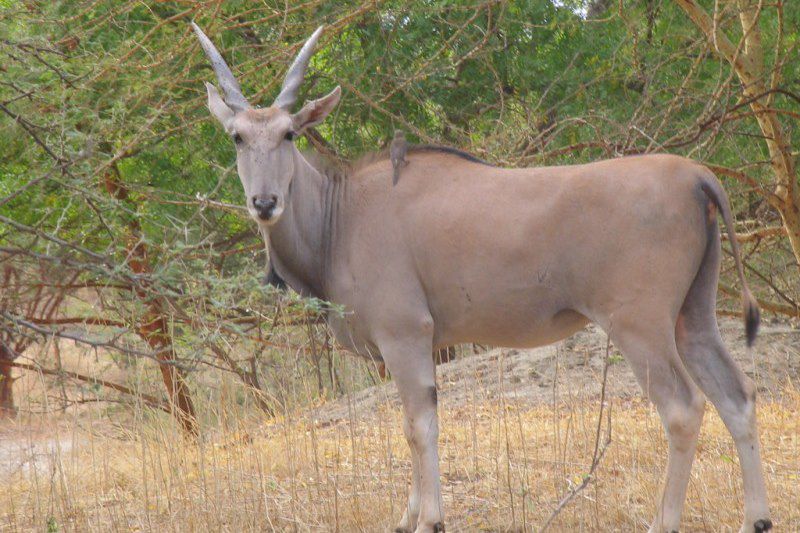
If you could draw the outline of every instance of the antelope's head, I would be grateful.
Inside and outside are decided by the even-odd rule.
[[[292,141],[307,128],[322,122],[340,100],[341,89],[337,86],[330,94],[307,103],[296,113],[291,112],[315,45],[322,31],[322,27],[318,28],[305,43],[286,74],[280,93],[269,108],[253,108],[243,95],[239,84],[215,46],[198,26],[191,24],[214,70],[223,93],[222,97],[213,84],[206,82],[209,109],[230,135],[236,147],[238,173],[244,189],[248,212],[261,225],[268,226],[277,222],[284,210],[298,159],[300,154]]]

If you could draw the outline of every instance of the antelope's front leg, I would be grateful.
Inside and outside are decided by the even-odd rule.
[[[401,520],[399,526],[395,529],[395,533],[405,533],[414,531],[417,526],[417,521],[420,509],[420,467],[419,456],[415,448],[412,443],[412,427],[409,422],[409,418],[405,417],[403,425],[404,434],[409,445],[410,450],[412,470],[411,477],[411,483],[408,501]]]
[[[408,532],[413,530],[419,533],[444,532],[444,517],[439,476],[437,396],[435,378],[435,367],[431,356],[432,348],[432,336],[425,327],[416,336],[391,337],[380,343],[379,348],[397,386],[405,414],[404,432],[412,453],[413,476],[409,504],[397,531]]]

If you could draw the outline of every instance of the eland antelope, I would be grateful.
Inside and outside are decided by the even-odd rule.
[[[644,155],[569,166],[534,168],[497,168],[459,151],[442,147],[409,147],[402,180],[391,186],[392,164],[386,154],[334,174],[299,151],[292,139],[324,120],[340,100],[340,87],[292,112],[310,57],[323,28],[318,28],[299,51],[272,106],[257,109],[248,103],[231,71],[208,37],[192,24],[224,94],[206,82],[208,107],[235,143],[237,165],[249,212],[263,234],[273,269],[295,292],[341,304],[348,312],[328,318],[330,328],[346,349],[385,363],[395,380],[405,414],[404,433],[411,450],[412,474],[409,499],[397,531],[444,531],[438,458],[437,393],[432,349],[468,342],[514,347],[535,347],[563,339],[593,321],[606,331],[630,364],[642,388],[657,407],[670,445],[665,477],[650,531],[677,532],[707,396],[715,406],[737,446],[744,487],[744,533],[771,530],[756,424],[754,384],[735,363],[721,341],[715,313],[721,250],[717,213],[725,222],[741,286],[748,344],[754,340],[760,313],[745,280],[727,195],[710,169],[690,160],[672,155]]]

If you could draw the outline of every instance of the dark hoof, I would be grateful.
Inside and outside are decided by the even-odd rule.
[[[754,522],[754,527],[755,533],[762,533],[771,530],[773,526],[771,520],[767,519],[761,519]]]
[[[411,531],[404,528],[398,527],[394,529],[394,533],[412,533]]]
[[[445,528],[443,524],[444,523],[438,522],[433,526],[433,533],[445,533]]]

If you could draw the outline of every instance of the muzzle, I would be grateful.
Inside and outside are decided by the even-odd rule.
[[[257,195],[252,198],[253,206],[259,219],[265,221],[269,221],[272,217],[277,206],[278,198],[276,195]]]

